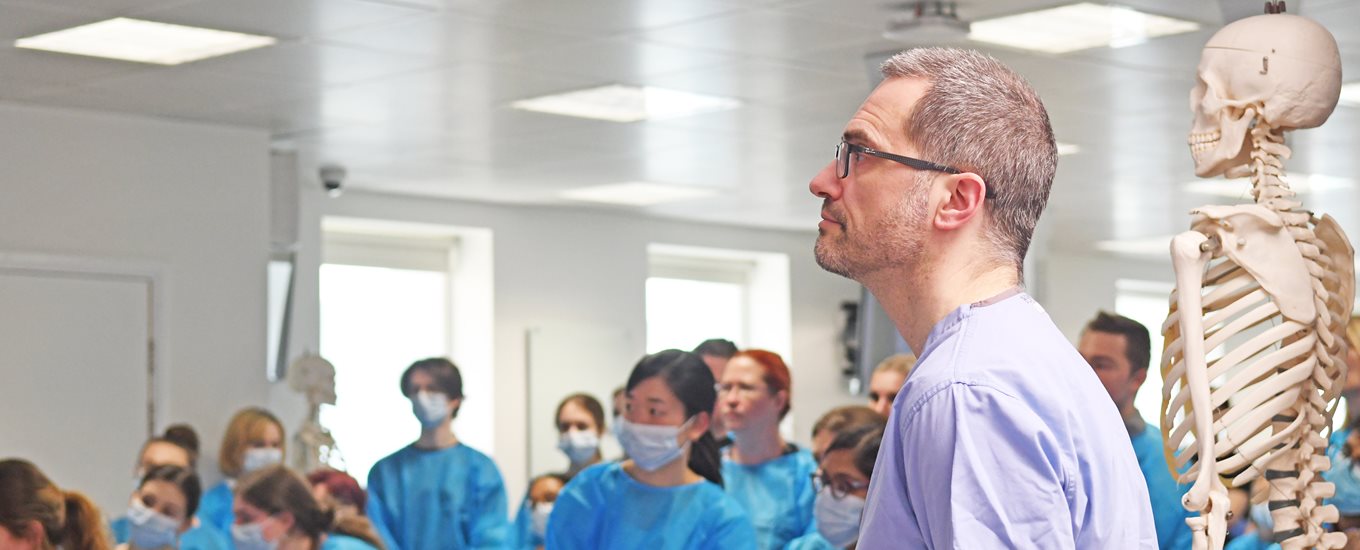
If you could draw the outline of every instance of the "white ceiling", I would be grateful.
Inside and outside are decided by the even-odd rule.
[[[0,0],[0,100],[268,128],[280,147],[293,147],[349,167],[352,189],[512,203],[561,203],[555,193],[573,187],[640,180],[716,187],[717,198],[648,208],[646,213],[689,220],[813,230],[820,202],[807,193],[807,181],[827,160],[845,122],[869,90],[872,60],[907,46],[882,39],[885,0]],[[1127,5],[1198,21],[1205,30],[1119,49],[1102,48],[1053,57],[983,47],[1029,78],[1047,103],[1059,140],[1079,145],[1083,152],[1062,158],[1046,222],[1056,248],[1087,250],[1096,240],[1166,235],[1185,228],[1188,208],[1225,199],[1180,191],[1193,176],[1185,138],[1190,121],[1187,100],[1200,47],[1224,19],[1217,1],[1125,0]],[[275,36],[279,45],[175,67],[161,67],[14,49],[13,40],[115,16],[125,16]],[[744,103],[739,109],[670,120],[622,124],[516,111],[507,107],[512,100],[612,83],[638,84],[735,97]],[[1298,135],[1292,171],[1360,177],[1360,108],[1341,107],[1325,127]],[[1347,76],[1360,71],[1360,1],[1308,0],[1301,11],[1328,26],[1339,40]],[[1354,235],[1360,235],[1360,189],[1305,196],[1306,204],[1337,215]],[[960,1],[960,16],[977,19],[1066,3],[1040,0]]]

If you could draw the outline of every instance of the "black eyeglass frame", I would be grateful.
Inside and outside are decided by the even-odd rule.
[[[869,485],[867,482],[851,482],[840,486],[832,481],[829,475],[825,474],[822,470],[818,469],[810,474],[814,492],[819,492],[824,488],[828,488],[835,499],[843,499],[853,491],[867,489]]]
[[[841,140],[836,147],[835,156],[837,163],[837,174],[840,179],[848,178],[850,167],[850,157],[855,154],[864,154],[893,161],[919,170],[940,172],[950,174],[958,174],[963,172],[959,169],[916,158],[880,151],[871,148]],[[985,197],[989,199],[995,199],[996,195],[990,187],[986,189]]]

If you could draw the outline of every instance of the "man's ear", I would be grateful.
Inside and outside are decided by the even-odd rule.
[[[947,231],[960,229],[981,212],[987,193],[987,185],[981,177],[971,171],[936,179],[935,189],[946,194],[944,201],[939,204],[933,219],[933,224],[938,230]]]

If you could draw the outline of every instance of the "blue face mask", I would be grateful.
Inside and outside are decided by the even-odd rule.
[[[1268,507],[1268,502],[1261,502],[1263,503],[1250,505],[1249,516],[1252,522],[1261,530],[1266,533],[1273,533],[1273,520]]]
[[[143,549],[154,549],[176,546],[179,525],[174,519],[161,514],[145,506],[141,500],[138,498],[133,500],[127,513],[127,517],[129,521],[129,541],[132,546]]]
[[[264,527],[263,521],[249,524],[232,524],[231,533],[236,550],[276,550],[279,541],[269,541],[265,539],[263,531]]]

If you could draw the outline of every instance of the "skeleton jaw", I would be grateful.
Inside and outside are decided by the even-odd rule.
[[[1194,162],[1199,163],[1203,154],[1216,148],[1221,140],[1222,132],[1218,128],[1211,131],[1196,133],[1191,133],[1188,140]]]

